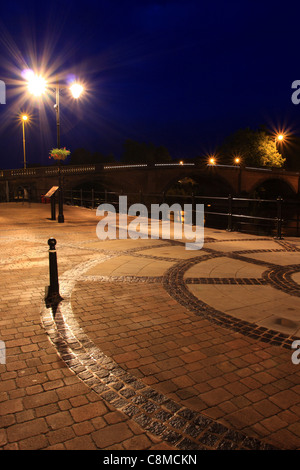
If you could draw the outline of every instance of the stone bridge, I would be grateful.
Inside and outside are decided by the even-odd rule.
[[[278,190],[278,196],[287,197],[299,196],[300,173],[287,171],[280,169],[270,169],[223,165],[212,165],[189,163],[146,164],[91,164],[74,166],[66,165],[61,165],[61,173],[65,189],[75,189],[88,185],[96,190],[106,190],[124,194],[142,192],[146,194],[160,194],[166,191],[175,183],[185,178],[191,178],[199,184],[200,192],[203,187],[203,195],[253,195],[256,190],[268,182],[272,182]],[[18,193],[30,192],[32,198],[38,200],[41,194],[45,194],[51,187],[58,185],[59,166],[49,166],[24,169],[4,170],[0,171],[0,196],[2,201],[8,201]]]

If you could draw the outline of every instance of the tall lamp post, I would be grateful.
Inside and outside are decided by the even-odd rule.
[[[36,96],[41,96],[46,90],[47,83],[43,77],[36,75],[33,72],[28,75],[28,88],[31,93]],[[54,107],[56,114],[57,141],[57,148],[60,149],[60,105],[59,101],[60,91],[60,85],[58,79],[56,82],[55,91],[56,101]],[[61,161],[59,160],[58,164],[59,186],[58,190],[59,194],[59,206],[58,223],[64,223],[63,206],[63,194],[61,180]],[[83,87],[78,83],[73,83],[69,88],[74,99],[78,99],[83,91]],[[67,88],[65,85],[63,88]]]
[[[58,160],[58,215],[58,223],[64,223],[63,204],[63,191],[61,177],[61,160]],[[57,80],[56,87],[56,102],[54,106],[54,108],[56,112],[56,118],[57,138],[57,148],[60,149],[60,115],[59,94],[59,83]]]
[[[24,169],[26,169],[26,153],[25,136],[25,123],[28,119],[28,116],[26,115],[22,115],[21,118],[22,122],[23,140],[23,153]]]
[[[58,192],[58,206],[59,210],[58,217],[58,223],[64,223],[63,204],[63,188],[61,174],[61,160],[58,160],[58,168],[59,180],[58,187],[59,185]],[[56,86],[56,102],[54,106],[56,113],[57,140],[57,148],[60,149],[60,101],[59,103],[60,95],[60,85],[57,79]],[[71,93],[74,98],[77,99],[79,98],[84,88],[78,83],[74,83],[70,88]]]

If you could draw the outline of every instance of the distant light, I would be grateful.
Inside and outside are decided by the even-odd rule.
[[[238,164],[240,163],[240,158],[238,157],[237,156],[234,160],[235,163]]]
[[[185,162],[181,161],[179,163],[180,165],[184,165],[182,164]]]
[[[278,142],[279,141],[283,141],[284,139],[284,135],[283,134],[279,134],[277,137]]]
[[[211,157],[210,159],[209,157],[209,162],[211,165],[215,165],[216,163],[216,162],[215,158]]]
[[[42,76],[36,75],[33,73],[28,75],[28,88],[30,93],[37,97],[42,95],[45,92],[46,88],[46,81]]]
[[[74,83],[70,88],[70,90],[74,98],[77,99],[79,98],[83,91],[83,86],[77,83]]]
[[[26,115],[22,115],[22,119],[23,121],[27,121],[28,120],[28,116]]]

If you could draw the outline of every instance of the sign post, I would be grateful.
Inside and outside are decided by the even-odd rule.
[[[59,187],[57,186],[53,186],[47,193],[44,197],[46,198],[46,197],[50,198],[51,204],[51,220],[56,220],[56,211],[55,204],[56,206],[55,194]]]

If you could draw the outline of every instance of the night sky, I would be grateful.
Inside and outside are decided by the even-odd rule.
[[[0,15],[0,79],[6,83],[6,105],[0,104],[0,168],[20,168],[23,164],[22,129],[18,116],[25,111],[31,115],[31,122],[26,127],[27,162],[47,165],[49,149],[56,146],[55,95],[51,88],[46,97],[35,99],[27,92],[22,72],[25,68],[45,73],[51,82],[58,76],[61,84],[66,84],[72,74],[85,83],[85,92],[82,98],[75,102],[64,89],[60,96],[61,128],[61,144],[72,151],[80,147],[120,157],[126,138],[166,146],[174,159],[187,159],[213,152],[227,135],[241,128],[265,125],[272,131],[285,130],[294,135],[300,133],[300,106],[292,103],[292,83],[300,78],[300,49],[299,38],[300,4],[295,2],[248,1],[156,0],[124,1],[110,0],[57,2],[23,1],[2,1]]]

